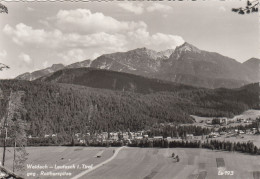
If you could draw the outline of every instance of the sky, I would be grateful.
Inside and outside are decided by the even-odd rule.
[[[0,62],[12,67],[0,73],[0,79],[4,79],[13,78],[25,72],[30,72],[48,67],[54,64],[61,63],[65,65],[88,59],[94,59],[100,55],[114,52],[131,50],[136,48],[145,47],[158,51],[169,49],[173,49],[186,41],[200,49],[218,53],[235,59],[241,63],[252,57],[260,58],[259,37],[259,18],[257,13],[246,15],[238,15],[237,13],[231,12],[231,8],[245,6],[246,1],[221,1],[217,0],[205,1],[190,1],[185,1],[124,1],[102,2],[10,2],[7,1],[2,3],[9,8],[9,14],[0,14]]]

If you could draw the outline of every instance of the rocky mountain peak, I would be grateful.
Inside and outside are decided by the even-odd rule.
[[[176,47],[176,51],[181,52],[190,52],[201,53],[201,50],[200,50],[196,47],[186,42],[180,46]]]

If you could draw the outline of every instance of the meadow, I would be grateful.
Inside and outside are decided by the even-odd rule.
[[[203,179],[207,178],[212,179],[221,179],[225,178],[242,179],[260,179],[260,162],[259,157],[240,153],[235,153],[220,151],[215,151],[204,149],[198,149],[168,148],[164,149],[148,148],[126,148],[120,152],[116,158],[108,164],[95,170],[95,171],[89,173],[86,178],[97,179],[104,179],[102,178],[111,179],[130,179],[134,178],[139,179],[173,179],[171,178],[180,179]],[[171,156],[173,152],[180,157],[180,161],[176,162]]]
[[[207,178],[214,179],[221,179],[225,178],[236,179],[260,179],[260,161],[258,156],[234,152],[219,151],[204,149],[172,148],[135,148],[125,147],[116,155],[114,159],[79,178],[98,179],[159,179],[163,178],[166,179],[171,178],[180,179],[203,179]],[[87,170],[82,164],[86,166],[95,166],[105,161],[113,156],[114,150],[117,148],[85,147],[28,147],[27,150],[29,154],[26,164],[29,164],[49,167],[46,169],[31,169],[26,166],[26,170],[18,173],[24,177],[33,179],[38,178],[62,178],[71,178]],[[12,169],[12,149],[8,147],[6,166],[10,169]],[[47,172],[60,173],[65,172],[72,174],[69,176],[56,176],[48,174]],[[65,169],[55,169],[55,164],[60,167],[64,166],[68,167],[72,167],[74,163],[76,168]],[[179,162],[172,158],[172,153],[179,156],[180,160]],[[42,170],[48,175],[41,175]],[[35,172],[36,176],[31,175]],[[100,158],[96,157],[101,154]]]

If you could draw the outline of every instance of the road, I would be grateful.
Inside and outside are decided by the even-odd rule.
[[[84,171],[73,177],[70,179],[78,179],[90,172],[106,164],[111,161],[117,156],[121,149],[122,151],[122,149],[126,147],[124,145],[123,147],[117,148],[114,153],[113,156],[101,163],[85,171]]]

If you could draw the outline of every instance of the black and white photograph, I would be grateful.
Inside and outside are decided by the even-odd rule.
[[[259,0],[168,0],[156,1],[142,0],[138,1],[124,0],[99,1],[83,0],[69,1],[47,0],[0,0],[0,178],[27,179],[260,179],[260,27]]]

